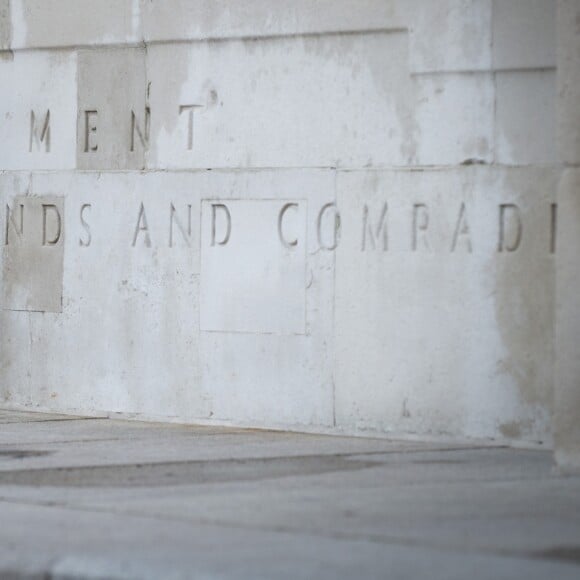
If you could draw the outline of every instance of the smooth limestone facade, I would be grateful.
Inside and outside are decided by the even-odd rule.
[[[0,226],[2,249],[0,276],[0,405],[79,413],[114,413],[172,421],[225,423],[261,427],[461,438],[480,437],[551,444],[554,426],[562,416],[562,463],[573,466],[580,453],[578,281],[578,73],[579,2],[543,0],[414,0],[306,1],[0,0]]]

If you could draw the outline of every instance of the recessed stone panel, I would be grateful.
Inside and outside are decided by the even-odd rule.
[[[201,329],[206,331],[293,334],[304,334],[306,330],[306,228],[307,200],[217,200],[202,201],[201,272]]]
[[[146,104],[146,94],[147,86],[145,66],[145,51],[141,49],[103,49],[96,51],[80,51],[78,58],[78,80],[79,88],[76,150],[77,154],[77,167],[84,169],[136,169],[144,167],[146,151],[149,145],[149,134],[150,112]]]
[[[7,196],[3,219],[3,248],[2,263],[3,309],[48,312],[61,312],[62,306],[64,239],[64,201],[62,197],[52,196],[16,196],[12,198]]]

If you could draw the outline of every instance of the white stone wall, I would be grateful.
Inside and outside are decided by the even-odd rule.
[[[147,418],[317,430],[493,438],[550,443],[554,366],[555,261],[559,251],[557,192],[561,169],[556,137],[556,3],[551,0],[249,0],[241,3],[230,0],[0,0],[0,231],[3,237],[0,282],[0,401],[2,405],[84,413],[116,412]]]

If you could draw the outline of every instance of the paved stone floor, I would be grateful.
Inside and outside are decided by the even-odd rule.
[[[549,452],[480,445],[454,445],[373,439],[318,436],[221,428],[168,425],[0,411],[0,578],[191,578],[195,579],[266,578],[311,579],[337,578],[438,579],[580,579],[580,478],[557,476]]]

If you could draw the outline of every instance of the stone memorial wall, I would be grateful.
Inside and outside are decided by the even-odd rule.
[[[0,226],[2,249],[0,276],[0,405],[77,413],[115,413],[152,419],[322,431],[493,438],[550,444],[554,393],[556,264],[560,250],[562,216],[557,197],[561,166],[556,137],[557,65],[556,2],[549,0],[283,0],[168,0],[0,0]]]

